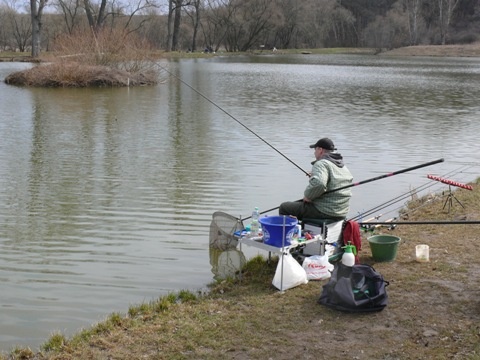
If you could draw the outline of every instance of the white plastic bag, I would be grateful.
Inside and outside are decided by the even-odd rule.
[[[334,268],[333,264],[329,263],[327,254],[323,255],[324,256],[319,255],[315,255],[308,257],[304,259],[302,267],[306,272],[308,280],[322,280],[327,279],[331,277],[331,272]]]
[[[274,277],[272,283],[276,288],[282,291],[295,287],[299,285],[308,283],[307,275],[305,271],[301,265],[296,261],[290,253],[282,255],[279,260]],[[283,278],[282,275],[282,269],[283,271]]]

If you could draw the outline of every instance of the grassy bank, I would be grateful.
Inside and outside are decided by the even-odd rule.
[[[371,264],[391,283],[387,288],[390,302],[383,312],[368,314],[347,314],[328,309],[316,303],[325,281],[309,283],[281,293],[271,285],[276,263],[267,264],[263,258],[255,258],[245,267],[241,281],[230,279],[212,284],[211,292],[206,294],[184,291],[163,297],[154,302],[131,307],[125,314],[113,313],[104,321],[68,339],[58,333],[45,342],[41,351],[36,353],[28,349],[17,349],[2,359],[289,359],[293,358],[312,359],[480,359],[480,225],[428,225],[399,225],[396,229],[378,228],[375,233],[387,233],[402,237],[395,262],[374,263],[366,238],[374,233],[362,233],[363,248],[360,254],[361,262]],[[448,212],[444,206],[447,194],[440,194],[411,202],[405,212],[409,221],[428,220],[480,220],[480,180],[476,180],[471,191],[460,189],[455,195],[465,208],[455,202]],[[422,243],[430,245],[430,262],[420,263],[415,261],[415,245]]]
[[[480,43],[473,44],[453,45],[421,45],[404,47],[391,50],[384,49],[362,48],[328,48],[306,49],[280,49],[275,52],[271,50],[254,50],[247,52],[230,52],[220,51],[215,54],[201,52],[203,51],[191,52],[178,51],[170,52],[159,51],[155,55],[156,57],[167,58],[201,58],[217,56],[233,56],[245,54],[251,55],[282,54],[357,54],[371,55],[375,54],[391,56],[417,56],[462,57],[480,57]],[[31,61],[30,53],[22,53],[0,52],[0,61]],[[42,53],[40,58],[47,62],[52,59],[53,54],[49,53]]]

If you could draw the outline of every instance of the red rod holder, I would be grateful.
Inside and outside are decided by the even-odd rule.
[[[428,175],[426,176],[430,179],[444,183],[448,185],[450,185],[458,187],[469,190],[473,190],[473,187],[469,185],[453,181],[454,180],[451,180],[436,176],[432,175]]]

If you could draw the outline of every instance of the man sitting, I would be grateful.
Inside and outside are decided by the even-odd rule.
[[[336,152],[336,149],[332,140],[328,138],[322,138],[309,147],[314,149],[315,160],[312,164],[312,169],[309,175],[309,182],[305,190],[303,199],[299,201],[289,202],[282,203],[279,208],[279,214],[293,216],[300,220],[307,219],[330,219],[339,221],[345,219],[349,210],[349,203],[351,195],[351,191],[349,187],[336,191],[332,191],[352,184],[353,177],[348,169],[344,164],[342,155]]]

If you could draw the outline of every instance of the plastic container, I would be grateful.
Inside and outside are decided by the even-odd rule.
[[[350,267],[354,265],[355,261],[356,247],[349,242],[347,246],[341,247],[345,249],[341,259],[342,263],[343,264]]]
[[[256,206],[254,210],[252,213],[250,227],[250,231],[252,236],[258,236],[259,231],[260,227],[259,220],[260,215],[259,214],[259,208],[257,207]]]
[[[416,260],[419,262],[428,262],[429,260],[429,246],[424,244],[419,244],[421,245],[416,245]]]
[[[390,235],[374,235],[367,239],[369,243],[372,254],[373,259],[378,262],[386,262],[395,260],[397,253],[399,243],[401,238],[396,236]]]
[[[288,246],[291,244],[291,240],[297,229],[298,220],[287,216],[270,216],[268,217],[260,218],[259,221],[262,226],[264,237],[264,243],[273,246],[277,247]]]

